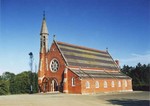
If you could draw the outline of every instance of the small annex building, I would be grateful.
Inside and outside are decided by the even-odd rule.
[[[85,94],[90,94],[104,92],[109,92],[128,91],[132,91],[132,79],[128,76],[120,72],[118,61],[114,61],[113,59],[107,50],[101,51],[102,50],[97,50],[90,48],[74,45],[66,43],[53,40],[53,42],[51,45],[50,49],[48,49],[48,29],[47,29],[45,17],[44,16],[42,23],[42,25],[40,35],[40,57],[39,62],[38,79],[39,91],[42,92],[52,92],[57,91],[66,93]]]

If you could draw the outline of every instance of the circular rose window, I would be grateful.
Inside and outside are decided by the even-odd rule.
[[[54,72],[58,71],[59,65],[58,61],[56,59],[52,59],[54,60],[51,60],[50,64],[50,68],[52,72]]]

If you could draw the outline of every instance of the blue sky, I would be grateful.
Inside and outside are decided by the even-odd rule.
[[[114,59],[119,59],[121,66],[126,65],[135,66],[139,62],[146,64],[150,63],[150,8],[150,4],[149,0],[0,0],[0,64],[0,74],[6,71],[9,71],[15,73],[19,73],[26,70],[30,70],[29,63],[29,52],[33,52],[34,56],[34,66],[39,64],[40,34],[41,25],[43,16],[43,9],[46,13],[46,20],[48,28],[49,34],[49,47],[51,45],[54,33],[56,36],[56,40],[73,44],[84,46],[101,50],[106,50],[107,46],[110,53]]]

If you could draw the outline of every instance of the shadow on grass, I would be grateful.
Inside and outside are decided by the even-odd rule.
[[[113,100],[106,100],[109,102],[114,105],[128,106],[150,106],[150,100],[144,100],[130,99],[123,99],[115,100],[111,99]]]

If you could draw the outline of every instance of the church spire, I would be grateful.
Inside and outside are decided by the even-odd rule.
[[[40,51],[41,53],[46,52],[44,53],[48,52],[48,35],[49,35],[46,23],[45,14],[45,10],[43,13],[43,19],[41,29],[40,36],[41,34],[41,44]]]
[[[46,54],[47,56],[48,48],[48,36],[49,34],[47,28],[45,16],[45,12],[43,12],[43,18],[41,27],[40,38],[40,53],[39,66],[38,77],[40,77],[41,78],[45,76],[48,68],[47,67],[48,62],[47,58]],[[38,81],[40,84],[42,80],[38,80]]]
[[[43,13],[43,18],[41,30],[40,35],[44,34],[49,35],[46,23],[45,14],[45,10]]]

